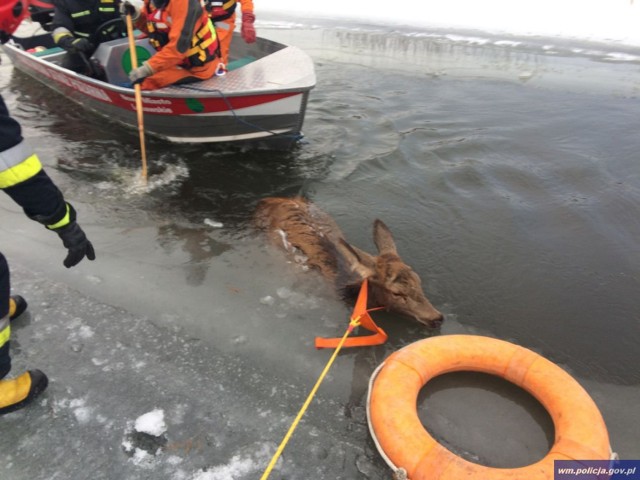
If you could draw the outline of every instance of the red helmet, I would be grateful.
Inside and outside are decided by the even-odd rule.
[[[28,16],[28,0],[0,0],[0,33],[7,35],[11,35],[17,28],[25,17]]]

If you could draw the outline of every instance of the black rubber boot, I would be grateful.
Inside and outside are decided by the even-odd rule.
[[[26,406],[47,388],[48,384],[48,378],[41,370],[30,370],[16,378],[8,380],[0,380],[0,416],[20,409]]]
[[[10,308],[9,310],[10,320],[13,320],[18,317],[26,310],[28,305],[26,301],[21,295],[10,296]]]

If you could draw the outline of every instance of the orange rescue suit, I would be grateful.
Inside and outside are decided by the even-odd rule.
[[[185,81],[198,79],[202,80],[210,78],[214,75],[220,62],[219,53],[219,43],[212,23],[199,0],[170,0],[160,8],[156,8],[152,0],[145,0],[140,17],[136,23],[137,27],[148,35],[150,41],[157,51],[147,62],[154,72],[151,76],[145,78],[141,85],[142,90],[150,90]]]
[[[211,1],[210,4],[221,4],[213,6],[212,10],[210,14],[215,26],[220,44],[221,56],[224,65],[228,64],[229,58],[228,58],[230,46],[236,24],[236,6],[240,2],[242,14],[247,13],[253,14],[254,10],[253,0],[221,0],[218,2]]]

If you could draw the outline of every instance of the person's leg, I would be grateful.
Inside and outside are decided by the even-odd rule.
[[[87,55],[83,58],[81,54],[68,52],[63,58],[61,65],[63,68],[68,69],[81,74],[90,76],[92,72],[91,66],[88,62],[89,56]]]
[[[200,67],[195,67],[189,70],[180,67],[176,67],[160,71],[144,79],[141,85],[141,90],[152,90],[175,84],[183,83],[190,78],[198,80],[204,80],[213,77],[216,72],[217,65],[221,62],[217,59]]]
[[[233,16],[226,20],[218,22],[215,25],[216,32],[220,45],[221,59],[225,66],[229,63],[229,52],[235,26],[235,13]]]
[[[4,378],[11,369],[11,360],[9,352],[10,326],[9,304],[10,302],[10,282],[8,265],[4,256],[0,252],[0,379]]]
[[[48,382],[47,376],[39,370],[28,371],[13,379],[7,380],[2,379],[11,371],[10,344],[10,277],[8,265],[4,256],[0,252],[0,415],[17,410],[25,406],[46,389]]]

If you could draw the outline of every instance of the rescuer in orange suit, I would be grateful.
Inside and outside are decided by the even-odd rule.
[[[122,4],[121,13],[130,14],[137,27],[146,34],[157,52],[140,66],[129,73],[130,80],[134,83],[141,83],[142,90],[151,90],[178,83],[184,83],[211,78],[216,72],[221,62],[219,54],[219,44],[214,27],[206,11],[199,0],[145,0],[142,5],[127,1]]]
[[[242,20],[241,31],[241,36],[246,43],[254,43],[256,40],[256,33],[254,25],[255,19],[253,0],[207,0],[206,7],[215,26],[220,44],[221,57],[224,64],[227,65],[229,60],[229,51],[236,23],[236,9],[238,2],[241,6]]]

